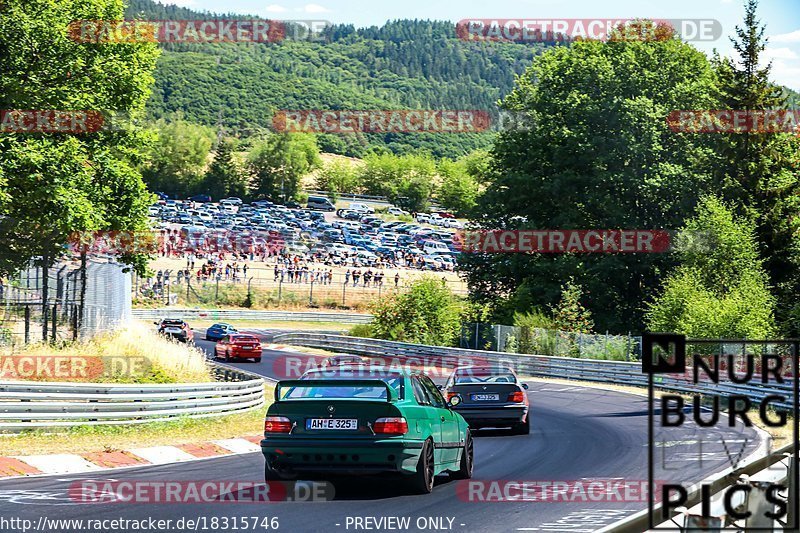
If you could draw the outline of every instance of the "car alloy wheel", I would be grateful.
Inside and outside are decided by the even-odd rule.
[[[468,428],[466,431],[465,442],[458,471],[451,472],[451,476],[455,479],[471,479],[473,474],[474,462],[474,447],[473,440],[471,436],[471,433]]]
[[[432,440],[428,438],[423,445],[415,473],[412,477],[411,484],[415,493],[422,494],[426,494],[432,492],[435,477],[434,468],[434,445]]]

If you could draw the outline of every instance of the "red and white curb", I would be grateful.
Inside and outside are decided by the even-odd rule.
[[[227,439],[171,446],[160,446],[139,448],[123,451],[105,451],[76,454],[58,454],[0,457],[0,479],[24,476],[85,473],[112,469],[151,465],[157,465],[199,460],[230,455],[236,455],[260,452],[261,436],[248,436],[241,438]]]

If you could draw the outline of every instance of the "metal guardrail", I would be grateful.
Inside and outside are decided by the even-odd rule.
[[[33,429],[47,429],[89,425],[126,425],[173,420],[177,417],[201,418],[246,411],[264,406],[264,378],[232,368],[212,364],[212,373],[221,381],[195,384],[131,384],[67,383],[10,381],[0,382],[0,432],[16,432]]]
[[[641,363],[625,362],[507,353],[421,345],[398,342],[325,334],[303,333],[283,333],[273,336],[273,342],[313,347],[373,356],[396,356],[412,358],[435,357],[436,362],[453,366],[462,363],[490,362],[510,365],[520,374],[535,377],[561,378],[644,387],[648,386],[648,376],[642,373]],[[691,375],[686,374],[684,379],[669,375],[657,376],[655,385],[659,388],[682,393],[716,393],[725,392],[744,394],[756,401],[769,394],[782,394],[790,398],[793,390],[791,382],[755,387],[741,385],[692,383]],[[772,406],[792,409],[791,402],[771,404]]]
[[[374,316],[369,314],[349,313],[315,312],[264,311],[256,310],[217,310],[195,309],[161,308],[159,309],[134,309],[132,315],[134,319],[153,320],[164,318],[199,318],[215,320],[248,320],[281,321],[324,322],[337,322],[345,324],[365,324],[370,322]]]
[[[797,531],[797,517],[793,515],[792,502],[798,498],[797,489],[790,480],[794,477],[797,466],[792,453],[794,445],[787,445],[765,456],[751,459],[738,468],[730,468],[696,484],[688,492],[686,504],[672,512],[669,521],[656,525],[655,532],[661,527],[668,526],[671,530],[694,531],[699,530],[686,523],[691,519],[700,516],[700,511],[696,507],[700,505],[701,493],[701,484],[710,485],[711,501],[719,501],[718,497],[725,488],[735,485],[749,485],[755,493],[759,488],[758,484],[765,480],[779,484],[788,484],[787,498],[789,513],[785,521],[783,531]],[[729,529],[723,524],[714,525],[708,524],[704,531],[746,531],[750,527],[762,526],[765,524],[754,524],[748,520],[762,519],[763,513],[757,512],[761,502],[759,498],[751,498],[747,496],[735,506],[751,512],[751,517],[744,520],[748,523],[736,523],[741,521],[733,520],[727,525],[735,529]],[[596,533],[620,533],[649,531],[649,511],[647,509],[599,529]],[[661,513],[662,505],[657,503],[652,510],[654,514]],[[673,521],[677,518],[683,518],[683,524]]]
[[[376,357],[400,357],[417,360],[423,365],[427,364],[455,366],[459,364],[491,362],[512,365],[519,374],[537,377],[571,379],[643,387],[648,386],[648,375],[642,373],[641,363],[636,363],[495,352],[423,345],[325,334],[292,332],[276,334],[273,339],[277,342],[332,350]],[[722,392],[742,394],[759,401],[768,394],[780,394],[790,399],[793,394],[793,385],[789,379],[784,384],[772,384],[768,387],[755,387],[740,385],[694,383],[688,374],[685,380],[666,374],[655,377],[655,385],[659,388],[681,393],[697,394]],[[739,468],[730,468],[705,481],[711,485],[711,493],[715,494],[736,483],[751,483],[745,476],[762,477],[769,475],[769,469],[784,459],[784,455],[794,450],[794,445],[789,445],[765,456],[752,459]],[[649,526],[648,509],[599,530],[604,533],[622,533],[647,531]],[[688,496],[687,506],[697,505],[700,497],[700,487],[697,483]],[[786,468],[786,475],[777,476],[779,481],[793,478],[797,464],[792,460]],[[797,489],[790,480],[787,498],[790,504],[798,498]],[[794,409],[790,402],[773,405],[777,408]],[[797,517],[789,516],[790,526],[796,526]],[[749,497],[742,505],[751,506]],[[691,510],[685,510],[686,516],[692,516]],[[745,529],[751,524],[744,524]]]

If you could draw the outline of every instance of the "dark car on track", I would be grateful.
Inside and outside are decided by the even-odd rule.
[[[228,334],[237,333],[238,331],[235,327],[229,324],[225,323],[216,323],[209,327],[206,331],[205,340],[213,340],[215,341],[220,340]]]
[[[261,442],[262,452],[265,457],[265,480],[292,479],[304,473],[317,475],[348,474],[399,475],[414,493],[432,492],[435,476],[446,471],[455,479],[467,479],[472,476],[473,442],[467,423],[453,408],[459,401],[455,398],[448,404],[430,378],[421,373],[397,371],[374,371],[362,365],[344,365],[335,369],[310,370],[299,380],[281,381],[276,386],[274,403],[269,407],[265,420],[265,436]]]
[[[501,366],[466,366],[457,368],[451,375],[444,386],[443,391],[448,399],[459,395],[461,401],[455,408],[467,421],[471,427],[476,429],[488,427],[508,427],[518,434],[530,434],[529,400],[526,393],[528,386],[520,381],[512,369]]]
[[[158,334],[186,343],[191,343],[194,339],[193,331],[185,321],[181,319],[171,319],[167,318],[153,323],[158,326]]]
[[[215,346],[215,357],[223,360],[227,362],[233,359],[251,359],[257,362],[261,362],[262,352],[262,346],[260,341],[256,336],[236,333],[224,336]]]

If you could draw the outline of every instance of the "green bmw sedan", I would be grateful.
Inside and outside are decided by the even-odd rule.
[[[455,479],[471,479],[473,468],[473,441],[467,424],[463,417],[452,409],[460,401],[460,397],[451,398],[449,405],[429,377],[417,372],[374,370],[362,365],[344,366],[307,372],[300,380],[282,381],[276,385],[274,402],[268,409],[261,448],[266,460],[264,477],[268,481],[297,478],[300,474],[399,474],[406,480],[410,490],[416,493],[431,493],[435,475],[447,472]]]

